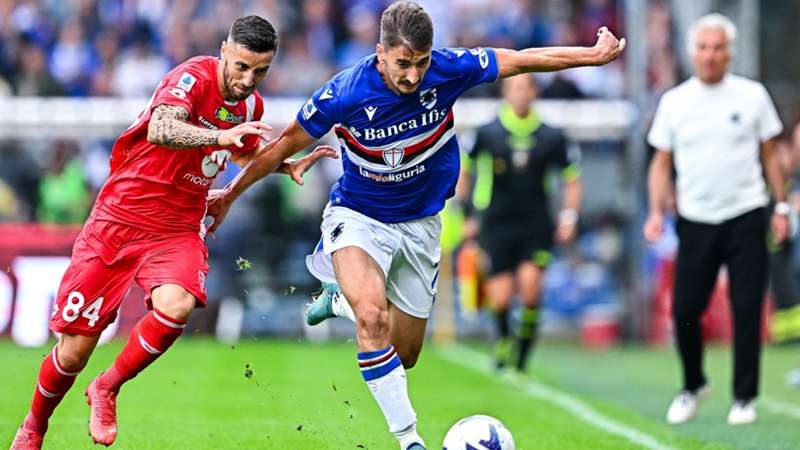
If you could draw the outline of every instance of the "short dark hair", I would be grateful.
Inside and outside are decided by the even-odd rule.
[[[387,48],[391,48],[400,45],[404,46],[414,51],[423,51],[433,46],[433,25],[430,16],[420,5],[412,1],[399,1],[389,6],[382,14],[380,26],[380,44]]]
[[[270,22],[256,15],[251,15],[235,20],[231,26],[228,36],[228,40],[239,44],[251,51],[257,53],[264,53],[277,50],[277,35],[275,30]]]

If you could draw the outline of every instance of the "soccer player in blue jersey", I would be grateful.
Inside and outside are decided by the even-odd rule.
[[[454,191],[459,171],[459,152],[454,133],[453,104],[462,93],[476,85],[526,72],[547,71],[608,63],[619,55],[626,45],[605,28],[598,30],[598,42],[592,47],[560,47],[517,50],[480,48],[472,49],[432,49],[433,27],[430,17],[416,2],[395,2],[383,12],[377,50],[352,67],[339,73],[312,95],[278,139],[254,158],[224,191],[210,200],[209,213],[215,220],[211,231],[222,222],[232,202],[249,186],[275,169],[282,161],[314,143],[334,127],[341,149],[344,174],[331,189],[330,202],[323,214],[321,242],[306,261],[311,272],[333,290],[337,283],[343,295],[322,295],[324,315],[331,316],[332,299],[338,299],[334,313],[351,317],[356,322],[359,368],[402,450],[422,450],[425,444],[416,431],[416,415],[408,396],[405,370],[414,366],[420,351],[437,286],[441,225],[437,214]]]

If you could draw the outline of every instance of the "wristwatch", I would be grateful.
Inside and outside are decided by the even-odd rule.
[[[774,213],[777,214],[787,216],[790,214],[791,210],[789,203],[785,201],[780,201],[782,202],[777,202],[774,207]]]

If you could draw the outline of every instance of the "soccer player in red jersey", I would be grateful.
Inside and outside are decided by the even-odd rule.
[[[205,56],[192,58],[171,70],[160,83],[141,115],[116,141],[111,156],[111,172],[73,248],[72,259],[59,288],[49,327],[62,336],[41,364],[32,405],[10,449],[40,449],[50,416],[87,362],[103,329],[114,321],[122,299],[133,279],[146,290],[149,311],[133,328],[129,340],[112,365],[90,383],[85,393],[91,408],[89,431],[94,442],[109,445],[116,439],[116,398],[122,384],[134,377],[167,350],[180,335],[193,308],[206,305],[204,282],[208,271],[204,221],[210,184],[228,160],[245,165],[254,155],[266,149],[261,135],[271,128],[259,121],[265,108],[256,88],[267,74],[277,47],[276,32],[269,22],[255,15],[236,20],[221,47],[220,58]],[[302,175],[319,157],[336,155],[331,148],[317,150],[301,160],[284,162],[282,170],[300,184]]]

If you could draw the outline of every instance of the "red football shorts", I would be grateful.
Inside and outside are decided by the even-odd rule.
[[[208,271],[206,246],[198,233],[184,232],[166,236],[153,234],[123,224],[89,219],[74,245],[70,264],[61,281],[50,322],[50,329],[57,332],[93,336],[100,334],[116,317],[121,302],[133,279],[145,290],[147,306],[151,308],[150,296],[153,289],[163,284],[177,284],[196,297],[198,307],[205,307],[205,281]]]

